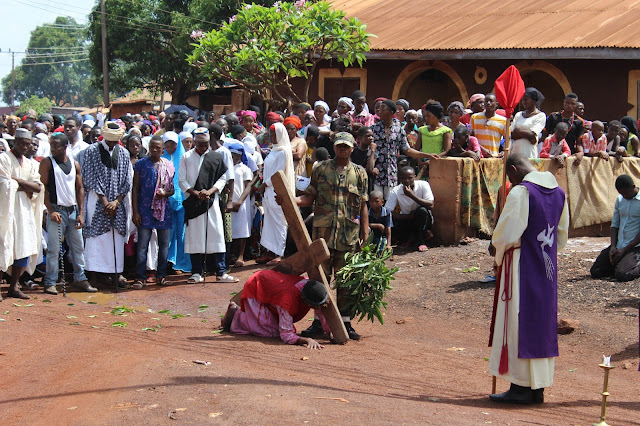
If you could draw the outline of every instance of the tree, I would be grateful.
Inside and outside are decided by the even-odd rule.
[[[347,67],[357,62],[360,67],[366,59],[364,53],[368,51],[370,34],[366,34],[366,27],[356,18],[346,18],[345,13],[331,8],[330,4],[324,1],[313,3],[299,0],[294,3],[277,3],[270,7],[245,4],[223,27],[202,35],[189,60],[207,76],[219,76],[247,90],[260,98],[276,105],[287,106],[294,102],[307,101],[311,79],[318,64],[324,60],[335,59]],[[299,94],[295,92],[291,81],[296,78],[306,78],[303,93]]]
[[[107,0],[105,4],[107,35],[107,51],[110,89],[120,95],[137,88],[146,87],[152,90],[172,92],[172,103],[183,104],[192,91],[205,81],[196,68],[190,66],[186,59],[193,49],[192,34],[197,34],[201,31],[209,31],[223,22],[234,13],[238,5],[238,0],[137,0],[133,8],[131,0]],[[93,44],[90,51],[95,87],[102,87],[102,71],[101,16],[98,4],[90,16],[89,36]]]
[[[85,28],[78,25],[74,19],[69,17],[57,17],[53,23],[37,27],[32,33],[26,51],[26,55],[19,66],[15,70],[15,99],[20,102],[32,96],[50,98],[58,105],[88,105],[96,103],[99,98],[99,93],[91,87],[90,80],[91,72],[86,53],[87,45],[87,40]],[[2,79],[2,95],[5,103],[11,103],[11,73]]]
[[[42,113],[50,113],[53,103],[51,100],[45,97],[43,98],[33,95],[23,101],[22,100],[18,109],[18,115],[20,116],[26,114],[29,109],[33,109],[36,113],[36,117],[39,117]]]

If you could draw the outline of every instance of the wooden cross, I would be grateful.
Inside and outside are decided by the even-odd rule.
[[[341,344],[345,343],[349,338],[334,297],[321,264],[330,257],[329,251],[325,240],[321,238],[312,242],[292,193],[285,183],[285,179],[283,171],[278,171],[271,178],[275,192],[282,198],[282,209],[288,224],[289,231],[297,247],[298,252],[282,261],[277,268],[292,274],[300,275],[306,272],[309,278],[323,283],[329,296],[329,303],[321,309],[332,332],[334,342]]]

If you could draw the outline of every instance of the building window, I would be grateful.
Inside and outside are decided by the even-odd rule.
[[[319,70],[318,77],[319,81],[318,92],[319,97],[329,104],[330,108],[336,107],[339,98],[343,96],[350,96],[355,90],[360,90],[366,93],[367,81],[367,70],[358,68],[347,68],[342,74],[338,68],[327,68]]]

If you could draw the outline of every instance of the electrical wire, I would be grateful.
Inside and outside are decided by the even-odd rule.
[[[60,14],[61,9],[62,11],[66,13],[76,14],[75,15],[81,16],[86,19],[87,14],[80,12],[76,11],[72,11],[67,9],[66,10],[61,8],[57,10],[53,10],[48,8],[43,7],[43,5],[38,5],[30,3],[20,0],[12,0],[14,1],[21,4],[31,7],[43,10],[50,13],[56,14]]]
[[[83,58],[85,59],[79,59],[64,61],[53,62],[33,63],[21,64],[20,67],[29,66],[46,65],[50,65],[68,63],[79,62],[88,61],[91,59],[87,58]]]

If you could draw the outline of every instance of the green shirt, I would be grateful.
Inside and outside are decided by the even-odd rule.
[[[325,238],[329,248],[340,251],[346,251],[351,250],[358,240],[360,225],[359,215],[361,202],[368,200],[368,177],[364,168],[351,162],[339,173],[337,164],[334,159],[324,161],[318,164],[312,173],[310,183],[305,192],[315,197],[315,204],[313,224],[313,228],[324,228],[321,233]]]
[[[421,151],[425,153],[439,154],[443,151],[444,139],[444,135],[449,132],[452,132],[450,128],[444,125],[433,131],[429,131],[428,126],[423,126],[418,129],[421,135]]]

